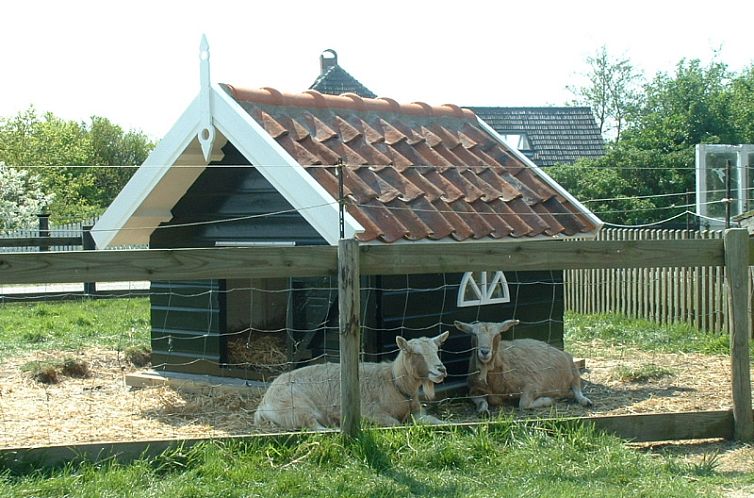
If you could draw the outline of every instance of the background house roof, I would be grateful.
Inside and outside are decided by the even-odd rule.
[[[503,136],[525,134],[531,148],[521,150],[539,166],[548,166],[560,163],[569,164],[582,157],[593,158],[604,155],[604,143],[593,115],[589,107],[468,107]]]
[[[549,166],[560,163],[569,164],[580,158],[594,158],[604,155],[604,143],[598,127],[589,107],[481,107],[469,106],[479,117],[505,138],[513,136],[524,137],[529,146],[518,148],[538,166]],[[367,88],[339,66],[336,52],[328,48],[320,57],[321,73],[310,88],[326,94],[337,95],[344,93],[354,93],[363,97],[373,98],[377,95]]]
[[[486,131],[473,112],[452,105],[432,106],[423,103],[401,104],[386,98],[376,99],[362,98],[353,93],[339,96],[326,95],[310,90],[300,94],[285,94],[273,89],[247,90],[224,85],[231,96],[263,129],[335,199],[339,199],[338,163],[343,163],[343,180],[347,211],[366,230],[356,236],[359,240],[385,242],[429,240],[476,240],[547,236],[567,236],[596,232],[598,220],[532,164],[523,160],[492,133]]]
[[[325,94],[339,95],[343,93],[354,93],[360,96],[370,98],[375,98],[378,96],[372,92],[358,81],[340,66],[337,61],[337,53],[331,49],[326,49],[320,56],[320,74],[310,88]]]

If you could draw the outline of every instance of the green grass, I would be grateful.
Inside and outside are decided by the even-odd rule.
[[[667,368],[653,364],[645,364],[637,367],[633,367],[621,365],[615,368],[612,375],[617,380],[623,382],[645,382],[670,377],[674,375],[673,371]]]
[[[685,324],[660,325],[646,320],[635,319],[616,314],[588,314],[566,313],[565,322],[565,333],[568,346],[588,343],[593,340],[598,340],[609,346],[625,345],[648,351],[675,353],[690,353],[725,354],[729,353],[729,338],[727,334],[719,334],[700,332]]]
[[[16,476],[6,473],[0,480],[0,495],[7,497],[100,497],[104,496],[171,497],[311,496],[386,497],[420,496],[443,497],[540,496],[554,497],[589,496],[639,497],[718,496],[722,485],[740,487],[754,482],[752,475],[721,476],[714,465],[689,465],[674,457],[639,452],[628,448],[616,438],[599,434],[587,428],[564,428],[529,429],[504,421],[496,425],[454,429],[413,428],[382,431],[368,431],[355,441],[345,443],[336,433],[278,439],[260,438],[245,442],[211,443],[170,451],[150,460],[143,459],[127,465],[111,464],[98,465],[88,464],[70,465],[63,469]]]
[[[124,348],[129,346],[149,344],[149,302],[147,298],[134,298],[132,299],[83,299],[79,301],[36,303],[16,303],[0,305],[0,357],[32,350],[68,350],[91,346],[97,346],[111,348]]]

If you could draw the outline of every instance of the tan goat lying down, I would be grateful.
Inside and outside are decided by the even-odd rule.
[[[469,391],[478,413],[489,413],[489,405],[498,406],[505,399],[513,399],[520,398],[519,409],[530,409],[549,406],[554,403],[554,398],[573,397],[583,406],[591,406],[592,402],[583,395],[581,388],[581,378],[571,355],[544,342],[532,339],[520,339],[505,341],[501,339],[501,334],[519,323],[517,319],[500,323],[480,322],[469,324],[457,321],[454,324],[458,329],[472,335],[472,347],[477,351],[470,359],[468,381]]]
[[[440,383],[446,378],[447,372],[438,355],[439,348],[449,335],[447,331],[433,338],[423,337],[407,340],[399,336],[395,338],[400,351],[394,361],[381,363],[361,363],[360,368],[360,391],[362,416],[373,423],[382,426],[398,425],[408,420],[412,414],[418,422],[441,423],[439,419],[425,414],[418,398],[420,385],[428,399],[434,398],[434,383]],[[270,424],[289,429],[309,428],[318,429],[340,425],[340,365],[335,363],[324,363],[305,367],[282,374],[273,381],[266,392],[255,414],[255,423],[259,425]]]

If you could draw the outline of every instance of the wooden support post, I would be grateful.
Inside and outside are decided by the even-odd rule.
[[[42,213],[37,215],[38,217],[38,236],[43,239],[50,238],[49,223],[49,213]],[[39,247],[39,251],[44,252],[49,250],[49,242],[42,240],[44,241],[40,241]]]
[[[340,239],[338,246],[338,281],[339,303],[339,343],[341,374],[341,432],[344,436],[352,438],[359,434],[361,416],[360,407],[359,363],[360,341],[360,284],[359,251],[358,241],[354,240]]]
[[[732,387],[734,425],[734,439],[741,441],[754,441],[754,420],[752,414],[752,394],[751,389],[749,352],[750,318],[748,311],[749,288],[748,283],[748,233],[746,229],[727,229],[724,235],[725,263],[727,272],[731,311],[731,320],[732,324],[730,335]]]
[[[83,250],[96,250],[96,244],[92,236],[91,231],[94,225],[83,225],[82,228],[82,246]],[[84,282],[84,294],[91,296],[96,293],[96,282]]]

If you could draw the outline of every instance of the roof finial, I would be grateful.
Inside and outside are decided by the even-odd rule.
[[[321,75],[324,75],[329,68],[333,67],[338,65],[337,54],[334,49],[325,49],[320,56]],[[326,58],[326,54],[328,55]]]
[[[210,58],[209,45],[206,37],[203,33],[200,45],[200,117],[199,130],[197,134],[197,139],[199,140],[205,160],[208,162],[211,155],[215,136],[215,129],[212,121],[210,67],[209,62]]]

